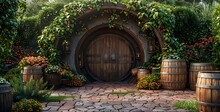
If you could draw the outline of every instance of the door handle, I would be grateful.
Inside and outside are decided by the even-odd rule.
[[[111,54],[111,61],[116,62],[116,55],[115,54]]]
[[[107,53],[105,53],[104,56],[104,62],[107,63],[109,59],[109,57]]]

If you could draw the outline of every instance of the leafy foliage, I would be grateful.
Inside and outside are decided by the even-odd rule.
[[[162,55],[159,53],[158,53],[154,55],[145,63],[144,62],[144,66],[148,69],[151,69],[153,67],[160,67],[162,58]]]
[[[177,37],[181,43],[184,43],[191,44],[197,41],[196,35],[198,35],[194,33],[198,26],[199,22],[198,18],[194,11],[193,12],[190,8],[184,7],[177,7],[175,8],[174,8],[173,12],[175,16],[175,22],[176,22],[174,31],[175,37]],[[191,38],[188,37],[193,37]]]
[[[220,49],[220,17],[219,19],[220,11],[220,5],[218,5],[218,8],[217,6],[214,12],[212,20],[213,20],[213,27],[215,34],[216,42],[215,40],[213,51],[214,58],[213,62],[219,70],[220,68],[220,51],[219,53]]]
[[[155,2],[148,2],[143,0],[129,1],[111,0],[105,1],[93,0],[95,1],[88,0],[84,0],[86,1],[74,1],[64,6],[59,16],[54,19],[53,22],[42,31],[42,35],[38,38],[39,52],[41,55],[47,57],[51,63],[55,63],[55,64],[60,61],[60,55],[58,50],[55,45],[57,38],[65,38],[66,35],[70,34],[76,30],[77,29],[74,29],[78,22],[77,22],[76,18],[80,15],[82,15],[85,11],[93,9],[95,10],[99,10],[102,6],[104,3],[109,2],[116,3],[114,4],[120,3],[126,6],[127,6],[128,9],[136,11],[138,13],[137,18],[139,19],[138,22],[139,26],[141,27],[144,32],[151,30],[151,31],[155,28],[157,28],[162,32],[164,33],[164,38],[166,42],[165,45],[166,49],[163,51],[173,54],[177,54],[175,55],[181,54],[182,49],[179,50],[179,45],[180,45],[177,40],[173,36],[173,30],[175,23],[174,19],[175,19],[173,14],[171,13],[171,9],[168,8],[168,7]],[[111,22],[110,23],[114,20],[110,18]],[[114,15],[114,19],[117,15]],[[130,13],[128,12],[124,11],[126,12],[124,13]]]
[[[7,80],[1,77],[0,78],[0,85],[3,84],[10,84]]]
[[[65,3],[57,2],[56,3],[44,4],[45,5],[41,7],[37,13],[32,13],[34,14],[33,16],[23,17],[20,21],[20,23],[18,27],[18,35],[16,38],[18,41],[19,39],[21,43],[23,48],[27,49],[27,45],[29,48],[30,46],[34,48],[32,49],[36,51],[37,47],[37,38],[40,34],[42,29],[46,26],[50,24],[53,19],[59,14],[61,8],[63,8],[64,4]],[[30,7],[30,8],[36,10],[32,7]],[[25,12],[29,12],[28,10]]]
[[[18,66],[21,70],[22,68],[23,70],[24,66],[42,66],[40,67],[45,68],[48,64],[49,66],[49,64],[46,58],[44,58],[40,56],[35,56],[37,57],[33,56],[29,56],[22,58],[23,59],[19,62]]]
[[[11,51],[12,45],[17,34],[17,27],[18,23],[17,16],[17,11],[19,7],[20,1],[18,0],[1,0],[0,3],[0,8],[1,6],[0,13],[0,58],[0,64],[5,64],[3,63],[2,63],[4,59],[9,57],[11,55]],[[0,74],[2,74],[2,69],[0,66]]]
[[[137,88],[142,89],[148,89],[152,90],[159,89],[161,87],[161,83],[159,82],[160,78],[161,77],[157,74],[151,74],[148,76],[146,76],[142,78],[139,80],[138,79]]]
[[[213,57],[212,51],[213,47],[214,39],[213,37],[208,37],[210,38],[201,38],[201,40],[192,45],[189,45],[187,46],[186,55],[187,58],[186,59],[190,62],[210,62],[213,60],[212,55]]]
[[[13,104],[12,108],[13,112],[40,112],[43,108],[42,104],[39,102],[33,99],[22,99],[21,101],[17,102],[14,104]]]
[[[52,88],[50,89],[49,89],[46,87],[47,83],[44,83],[42,78],[39,80],[33,80],[33,78],[32,78],[24,84],[22,79],[20,78],[18,78],[12,81],[11,82],[11,83],[13,87],[13,92],[14,92],[13,96],[15,101],[21,100],[21,99],[25,98],[30,99],[34,99],[38,100],[46,98],[50,96]]]
[[[22,71],[18,68],[13,68],[9,70],[4,76],[4,78],[10,82],[17,79],[18,78],[22,78],[21,75],[22,77],[21,72]]]

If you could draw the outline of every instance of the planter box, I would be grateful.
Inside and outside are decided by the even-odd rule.
[[[40,80],[42,77],[42,67],[40,66],[26,66],[24,67],[23,76],[23,81],[25,82],[29,81],[32,76],[34,80]]]

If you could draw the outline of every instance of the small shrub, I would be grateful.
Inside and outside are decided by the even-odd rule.
[[[4,78],[10,82],[14,80],[16,79],[14,78],[22,78],[21,75],[22,77],[21,72],[22,71],[18,68],[13,68],[9,70],[4,76]]]
[[[10,84],[7,80],[1,77],[0,78],[0,84]]]
[[[40,102],[37,101],[32,99],[22,99],[22,100],[14,104],[12,107],[13,112],[40,112],[43,108]]]
[[[159,83],[160,78],[159,75],[155,74],[151,74],[148,76],[146,76],[140,79],[137,84],[137,88],[142,89],[151,89],[149,90],[159,89],[161,87],[161,83]]]
[[[23,69],[24,66],[42,66],[40,67],[44,68],[50,63],[47,61],[48,60],[40,56],[35,57],[33,56],[26,56],[28,57],[24,57],[19,63],[18,67],[22,69]]]
[[[83,86],[83,82],[80,78],[75,75],[72,77],[74,77],[73,80],[73,86],[79,87]]]
[[[212,37],[208,37],[210,38],[201,38],[199,42],[196,42],[196,43],[192,45],[188,45],[187,47],[186,54],[186,59],[190,62],[211,62],[212,60],[212,58],[211,58],[213,54],[212,53],[214,38]]]
[[[76,77],[79,78],[84,84],[87,80],[86,77],[83,75],[81,75],[77,74]]]
[[[180,109],[184,109],[189,110],[195,112],[199,112],[197,108],[197,104],[198,105],[196,101],[197,100],[189,100],[187,101],[180,101],[176,102],[173,104],[176,108]]]
[[[33,78],[32,78],[24,84],[22,79],[20,78],[18,78],[12,81],[13,91],[13,96],[15,101],[18,101],[24,98],[32,99],[36,99],[37,100],[46,98],[50,96],[52,88],[48,89],[46,85],[48,84],[46,83],[44,83],[42,78],[39,80],[33,80]]]
[[[49,65],[49,67],[48,65],[46,69],[45,67],[45,73],[48,74],[53,74],[60,75],[62,71],[62,68],[60,66],[56,65]]]

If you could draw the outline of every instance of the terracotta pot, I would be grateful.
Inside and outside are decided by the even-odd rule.
[[[136,76],[138,72],[138,68],[133,68],[132,70],[131,68],[132,75]]]

